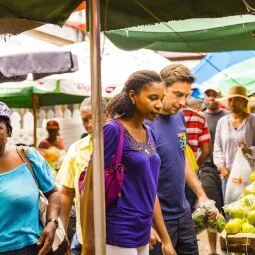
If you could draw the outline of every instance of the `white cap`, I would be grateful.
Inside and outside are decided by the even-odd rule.
[[[205,93],[209,90],[215,91],[216,93],[220,93],[221,91],[218,87],[211,85],[209,85],[204,88],[204,93]]]

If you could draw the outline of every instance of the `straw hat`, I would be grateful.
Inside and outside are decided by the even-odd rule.
[[[240,97],[246,99],[249,103],[253,102],[251,103],[255,102],[254,98],[248,97],[247,94],[247,89],[243,86],[239,85],[235,85],[235,86],[230,87],[228,91],[228,95],[225,97],[217,99],[217,101],[224,102],[222,103],[227,102],[228,99],[231,98],[236,97]]]

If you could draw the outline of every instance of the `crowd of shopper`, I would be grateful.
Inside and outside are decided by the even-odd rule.
[[[227,96],[221,99],[220,89],[210,86],[204,92],[204,103],[189,96],[194,78],[188,68],[179,64],[171,64],[158,73],[146,70],[136,72],[129,77],[120,93],[108,102],[103,99],[101,103],[104,117],[104,163],[106,176],[113,170],[122,178],[119,184],[121,188],[111,202],[107,200],[106,217],[106,255],[176,255],[198,255],[197,239],[191,215],[193,209],[210,199],[215,201],[218,212],[214,210],[208,213],[208,218],[215,218],[222,210],[224,203],[224,191],[238,146],[253,167],[255,150],[255,117],[246,111],[249,100],[245,87],[240,85],[231,87]],[[12,134],[11,113],[7,105],[0,102],[0,197],[1,204],[0,215],[0,255],[34,255],[58,254],[52,248],[56,229],[63,223],[64,230],[68,233],[71,210],[76,216],[76,232],[70,239],[70,247],[63,253],[68,254],[69,248],[73,255],[82,254],[82,250],[95,254],[93,248],[94,242],[85,236],[82,222],[85,218],[93,233],[93,205],[88,204],[86,216],[81,208],[85,201],[92,202],[84,198],[87,191],[91,197],[93,190],[86,190],[88,181],[86,177],[92,169],[91,156],[93,152],[92,144],[93,124],[90,98],[86,98],[81,105],[80,112],[85,131],[82,138],[71,145],[66,154],[62,152],[66,149],[63,141],[59,136],[59,123],[53,119],[47,123],[48,137],[40,143],[38,149],[24,147],[28,159],[32,166],[35,178],[29,169],[29,165],[19,153],[19,147],[8,144],[8,137]],[[41,192],[45,195],[48,201],[46,224],[42,224],[40,216]],[[217,234],[208,232],[211,254],[216,254]],[[84,176],[82,190],[79,184],[80,175]],[[228,110],[223,109],[222,104],[228,105]],[[56,189],[56,181],[60,189]]]

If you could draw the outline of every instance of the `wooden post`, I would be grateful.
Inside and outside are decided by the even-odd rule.
[[[91,94],[92,108],[93,130],[93,139],[92,170],[93,207],[94,223],[94,237],[95,251],[83,250],[83,255],[93,254],[95,252],[95,255],[106,255],[106,250],[105,203],[104,173],[104,158],[103,127],[102,97],[101,86],[101,68],[100,45],[100,0],[91,0],[89,3],[89,16],[90,46],[91,80]],[[84,232],[86,224],[84,224],[82,231]],[[82,216],[86,218],[86,215]],[[83,237],[83,239],[87,237]]]
[[[34,147],[37,147],[37,111],[39,108],[39,96],[37,94],[33,94],[35,95],[32,95],[32,106],[34,121],[33,138],[34,136]]]

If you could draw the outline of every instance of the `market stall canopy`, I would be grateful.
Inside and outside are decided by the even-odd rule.
[[[196,88],[199,88],[202,93],[207,88],[210,86],[214,86],[219,88],[222,92],[223,95],[226,95],[229,87],[235,85],[242,85],[246,87],[249,95],[255,94],[255,68],[254,70],[255,62],[255,51],[236,51],[234,52],[228,52],[212,53],[207,55],[192,71],[192,72],[196,79]]]
[[[166,66],[171,63],[169,60],[150,50],[141,49],[141,50],[126,52],[128,51],[123,51],[114,46],[108,39],[102,38],[101,58],[102,86],[102,95],[105,97],[112,97],[121,91],[127,78],[133,73],[138,70],[150,69],[149,70],[159,71]],[[40,82],[54,86],[55,86],[58,81],[61,85],[65,84],[74,88],[84,89],[86,97],[91,95],[90,62],[90,58],[89,41],[82,42],[62,47],[65,50],[69,50],[78,57],[79,69],[77,72],[66,74],[53,75],[43,78]]]
[[[251,15],[235,16],[210,19],[212,18],[193,19],[178,21],[170,21],[166,23],[162,23],[146,26],[142,26],[106,32],[106,36],[118,47],[125,50],[133,50],[141,48],[146,48],[154,50],[185,52],[207,52],[255,49],[255,36],[254,32],[255,22],[255,16]]]
[[[255,8],[255,0],[216,0],[212,1],[196,0],[190,1],[192,0],[148,0],[144,1],[138,0],[127,0],[123,1],[117,0],[101,0],[100,2],[101,26],[103,31],[113,30],[141,25],[154,24],[158,22],[167,22],[171,20],[181,20],[195,18],[211,18],[247,14],[247,8]],[[87,8],[89,5],[90,1],[87,1]]]
[[[255,6],[254,0],[224,0],[226,1],[218,0],[213,1],[195,0],[196,1],[184,0],[181,1],[177,0],[148,0],[144,1],[136,0],[127,0],[123,1],[115,0],[100,0],[101,26],[103,31],[113,30],[142,25],[154,24],[158,22],[167,22],[171,20],[181,20],[195,18],[210,18],[230,16],[243,14],[247,14],[247,9],[252,10]],[[29,30],[47,23],[56,24],[62,26],[71,14],[84,1],[80,0],[56,0],[52,1],[44,0],[24,0],[20,1],[14,0],[6,0],[0,2],[0,34],[17,34]],[[86,1],[87,14],[90,1]]]
[[[72,85],[64,84],[66,85],[61,85],[56,83],[54,86],[47,84],[34,82],[34,81],[25,81],[21,82],[12,82],[2,83],[0,87],[0,101],[4,102],[11,108],[33,108],[34,94],[38,97],[37,107],[44,106],[56,105],[67,104],[81,103],[84,98],[84,91],[81,89],[72,87]]]
[[[51,74],[60,73],[64,73],[73,72],[78,70],[77,57],[67,50],[66,51],[62,50],[58,47],[27,36],[21,35],[17,35],[19,36],[14,36],[6,40],[0,40],[0,82],[15,81],[20,81],[25,80],[30,73],[34,74],[34,79],[39,79],[40,77],[44,77]]]
[[[49,23],[58,25],[62,26],[66,21],[70,15],[82,2],[82,0],[56,0],[52,1],[46,0],[24,0],[20,1],[14,0],[6,0],[0,2],[0,35],[9,34],[18,34],[27,30],[35,28],[44,24]]]

